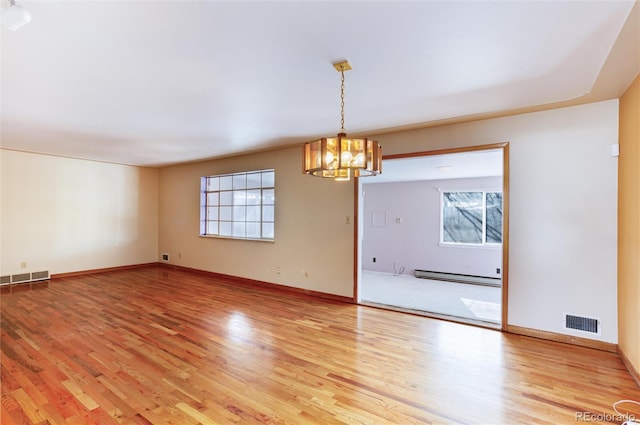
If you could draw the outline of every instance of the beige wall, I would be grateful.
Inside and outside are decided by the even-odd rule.
[[[616,284],[617,232],[616,218],[617,204],[617,158],[611,156],[611,146],[618,140],[618,100],[614,100],[573,107],[385,135],[380,137],[385,153],[392,154],[504,142],[510,142],[510,220],[508,325],[516,326],[617,343],[617,294]],[[597,318],[601,321],[601,333],[597,335],[564,329],[564,313]]]
[[[158,170],[4,150],[0,150],[0,258],[0,274],[4,275],[25,272],[48,270],[52,274],[96,269],[157,261],[158,227]]]
[[[618,282],[619,348],[629,360],[638,374],[640,370],[640,211],[640,76],[638,76],[620,100],[620,156],[619,179],[619,235]]]
[[[386,154],[403,153],[510,141],[511,159],[511,198],[509,324],[611,342],[618,342],[616,276],[617,242],[617,158],[611,157],[611,145],[618,142],[618,100],[561,109],[383,135],[378,137]],[[353,224],[346,224],[347,215],[352,220],[354,201],[353,185],[305,176],[301,172],[301,147],[164,168],[160,172],[160,234],[159,253],[168,253],[173,264],[345,296],[353,297]],[[228,240],[199,237],[199,178],[204,175],[261,169],[276,168],[276,239],[275,243]],[[601,319],[602,333],[594,335],[563,329],[564,312]]]
[[[172,264],[332,294],[351,297],[353,286],[353,225],[346,223],[346,216],[353,224],[353,183],[315,178],[301,174],[301,150],[298,147],[245,156],[162,168],[160,175],[160,233],[159,254],[168,253]],[[276,194],[275,242],[248,241],[199,237],[200,176],[275,168]]]

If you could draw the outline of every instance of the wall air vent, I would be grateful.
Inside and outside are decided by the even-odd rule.
[[[49,272],[47,271],[41,271],[39,272],[33,272],[31,278],[32,281],[41,280],[45,280],[49,279]]]
[[[599,334],[599,320],[595,318],[584,317],[566,314],[565,315],[565,322],[564,327],[567,329],[572,329],[592,333]]]
[[[0,276],[0,285],[8,285],[13,284],[26,283],[38,281],[49,280],[50,276],[49,271],[40,271],[38,272],[26,273],[22,273],[4,276]]]
[[[31,280],[31,273],[23,273],[19,274],[15,274],[11,276],[11,283],[18,283],[27,282]]]

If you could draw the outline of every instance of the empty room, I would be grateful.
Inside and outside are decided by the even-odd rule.
[[[0,424],[640,424],[640,3],[636,1],[176,1],[61,1],[3,0],[0,5]],[[454,311],[431,308],[438,295],[425,289],[434,282],[450,289],[469,277],[468,290],[492,289],[492,299],[460,293]],[[391,298],[400,296],[399,285],[385,289],[381,298],[372,297],[371,276],[381,276],[419,288],[394,307]],[[435,160],[471,156],[486,166],[493,153],[491,172],[465,174],[465,166]],[[416,172],[399,184],[392,176]]]

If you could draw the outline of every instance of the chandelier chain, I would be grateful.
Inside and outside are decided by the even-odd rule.
[[[345,134],[344,121],[344,97],[345,99],[344,93],[345,83],[344,70],[344,66],[342,66],[341,69],[341,128],[340,132]]]

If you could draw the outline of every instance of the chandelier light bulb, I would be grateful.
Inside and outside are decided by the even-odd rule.
[[[326,160],[327,164],[331,165],[335,160],[334,154],[331,152],[327,152],[326,156]]]

